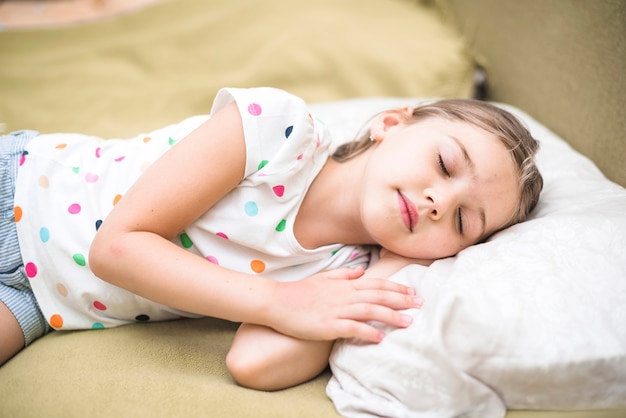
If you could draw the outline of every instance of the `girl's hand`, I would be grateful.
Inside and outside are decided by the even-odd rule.
[[[381,278],[360,278],[364,273],[362,268],[345,268],[320,273],[301,281],[293,282],[276,282],[272,311],[269,321],[278,332],[304,339],[325,340],[353,337],[376,343],[380,342],[385,334],[365,321],[377,321],[397,327],[407,327],[412,323],[412,317],[397,310],[421,307],[422,301],[412,288]]]

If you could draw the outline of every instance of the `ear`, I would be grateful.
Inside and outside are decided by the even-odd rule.
[[[382,141],[390,130],[405,124],[409,121],[412,115],[413,108],[410,106],[400,108],[391,110],[380,113],[373,118],[370,128],[370,138],[378,142]]]

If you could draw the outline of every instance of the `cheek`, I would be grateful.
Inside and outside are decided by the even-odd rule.
[[[453,237],[449,234],[433,231],[412,236],[411,239],[401,243],[399,242],[394,243],[395,248],[388,248],[389,250],[406,257],[413,258],[434,260],[449,257],[457,254],[458,252],[467,247],[461,244],[457,237]]]
[[[434,234],[427,240],[427,244],[425,247],[425,258],[436,259],[449,257],[455,255],[464,248],[457,238],[453,237],[449,234],[443,233]]]

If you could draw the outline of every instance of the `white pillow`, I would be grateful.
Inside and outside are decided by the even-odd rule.
[[[531,220],[496,234],[489,242],[466,249],[455,257],[435,262],[431,267],[408,266],[390,279],[410,285],[426,300],[421,310],[411,310],[415,322],[408,329],[395,329],[380,325],[387,333],[386,340],[376,345],[347,340],[337,342],[330,360],[333,376],[327,387],[327,393],[343,416],[428,417],[504,417],[507,409],[581,409],[626,407],[626,190],[604,178],[592,162],[573,150],[564,141],[526,114],[512,107],[502,105],[523,120],[541,144],[537,162],[546,181],[540,202]],[[358,99],[349,101],[313,105],[312,110],[341,138],[350,139],[374,112],[390,107],[417,103],[418,99]]]

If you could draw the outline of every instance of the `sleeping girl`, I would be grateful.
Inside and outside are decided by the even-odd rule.
[[[132,323],[209,316],[242,323],[227,357],[227,365],[237,383],[266,391],[292,386],[316,376],[325,368],[334,339],[352,337],[376,344],[385,337],[369,320],[406,328],[412,319],[402,310],[420,307],[423,302],[413,289],[385,279],[409,263],[429,264],[488,238],[493,233],[525,219],[537,203],[543,182],[534,161],[538,144],[520,122],[504,110],[484,102],[469,100],[443,100],[416,107],[395,108],[374,116],[364,138],[344,144],[331,153],[333,142],[323,123],[310,114],[304,101],[282,90],[270,88],[223,89],[217,95],[210,118],[198,117],[131,139],[104,139],[78,134],[39,134],[33,131],[21,131],[0,137],[0,188],[3,214],[0,226],[0,364],[51,330],[102,329]],[[370,265],[371,251],[382,247],[380,260]]]

